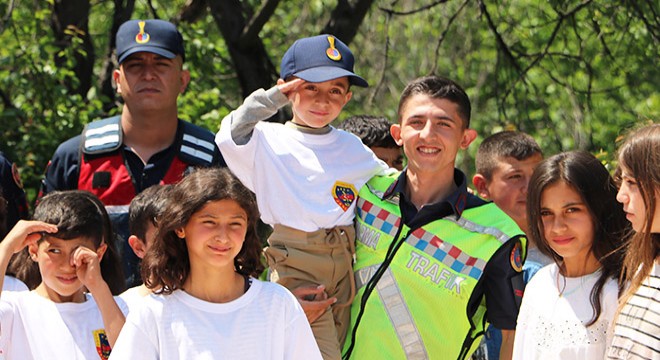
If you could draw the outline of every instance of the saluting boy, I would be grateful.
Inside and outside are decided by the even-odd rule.
[[[331,35],[320,35],[297,40],[287,51],[282,59],[279,79],[276,86],[268,90],[257,90],[244,100],[244,104],[223,119],[216,141],[231,171],[251,190],[255,192],[262,220],[275,228],[265,252],[270,269],[269,278],[292,290],[300,286],[323,285],[329,297],[337,297],[337,303],[311,324],[316,339],[324,359],[340,359],[340,351],[350,319],[349,306],[356,291],[352,270],[355,234],[353,223],[355,202],[358,191],[372,176],[389,172],[387,165],[376,157],[356,136],[330,126],[352,96],[351,85],[367,87],[369,83],[353,72],[354,58],[350,50],[343,42]],[[285,124],[263,122],[288,103],[292,104],[293,119]]]

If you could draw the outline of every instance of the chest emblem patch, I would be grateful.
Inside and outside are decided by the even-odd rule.
[[[333,186],[332,191],[332,195],[335,201],[343,210],[343,211],[347,211],[349,207],[353,204],[356,198],[357,194],[355,187],[351,184],[345,183],[337,180]]]
[[[97,352],[101,360],[106,360],[110,357],[111,348],[104,329],[100,329],[93,331],[93,335],[96,347]]]

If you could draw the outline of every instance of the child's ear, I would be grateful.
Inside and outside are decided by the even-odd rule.
[[[134,235],[131,235],[128,239],[129,246],[130,246],[136,255],[137,256],[141,259],[145,256],[146,252],[146,245],[141,239]]]
[[[32,242],[34,243],[30,243],[27,248],[31,259],[36,262],[38,259],[38,254],[37,256],[38,250],[38,243],[36,242]]]
[[[488,182],[482,174],[478,173],[474,175],[472,180],[475,187],[478,195],[484,199],[489,200]]]
[[[345,99],[344,105],[345,105],[349,102],[352,97],[353,92],[349,90],[346,94]]]
[[[107,250],[107,246],[109,246],[104,242],[96,249],[96,253],[99,259],[99,261],[101,261],[104,255]]]
[[[184,228],[179,228],[174,230],[177,237],[184,239],[185,237],[185,232]]]

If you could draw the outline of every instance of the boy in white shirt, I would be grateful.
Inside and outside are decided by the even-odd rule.
[[[154,185],[146,189],[137,195],[131,202],[129,208],[129,227],[130,235],[128,239],[128,243],[135,254],[141,260],[153,243],[157,232],[157,220],[166,204],[172,185],[167,184],[165,185]],[[144,297],[152,293],[144,284],[142,284],[128,289],[118,296],[128,304],[129,310],[142,303]]]
[[[349,306],[355,294],[355,286],[352,269],[355,235],[353,223],[355,202],[359,190],[373,175],[388,173],[388,166],[377,158],[356,136],[330,126],[352,95],[350,85],[367,87],[367,82],[353,72],[354,58],[349,48],[338,39],[329,34],[297,40],[282,57],[280,76],[276,86],[268,90],[257,90],[245,99],[244,104],[224,118],[215,140],[230,169],[256,196],[262,220],[275,228],[265,252],[270,270],[270,280],[278,282],[291,290],[301,286],[322,285],[330,297],[335,297],[338,303],[312,323],[312,329],[324,359],[340,359],[340,350],[350,318]],[[292,102],[293,119],[285,124],[264,122],[281,108]]]

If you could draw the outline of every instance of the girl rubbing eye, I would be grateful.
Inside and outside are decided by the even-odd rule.
[[[32,291],[2,293],[0,304],[0,352],[5,359],[108,359],[111,347],[115,342],[124,322],[125,304],[120,308],[112,294],[120,292],[124,287],[121,269],[115,249],[114,237],[108,216],[101,202],[93,194],[83,191],[53,192],[42,198],[36,208],[33,221],[19,221],[0,244],[0,267],[5,273],[11,255],[27,247],[32,262],[23,265],[38,267],[38,286]]]

